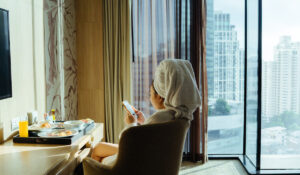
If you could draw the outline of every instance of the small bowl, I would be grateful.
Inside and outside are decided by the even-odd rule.
[[[71,120],[73,121],[68,121],[64,122],[64,128],[67,129],[80,128],[84,126],[84,122],[79,120]]]

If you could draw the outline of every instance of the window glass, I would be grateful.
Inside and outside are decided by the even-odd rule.
[[[261,144],[262,155],[261,160],[263,169],[300,169],[300,77],[300,21],[300,13],[299,9],[300,5],[300,1],[296,0],[263,0],[263,38],[262,52],[263,56],[262,89],[262,146]]]
[[[247,119],[246,130],[246,154],[253,164],[256,166],[257,152],[257,121],[258,115],[257,117],[258,111],[258,18],[258,10],[259,0],[248,0],[247,3],[247,88],[246,86],[247,93],[246,110],[247,108],[246,115]]]
[[[243,150],[243,133],[244,99],[244,1],[228,0],[207,0],[207,34],[206,43],[207,53],[206,57],[207,63],[208,91],[209,114],[208,117],[208,154],[242,154]]]

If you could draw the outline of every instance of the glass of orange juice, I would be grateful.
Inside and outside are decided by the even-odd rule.
[[[22,121],[20,121],[19,124],[19,136],[22,137],[28,137],[28,121],[26,120]]]

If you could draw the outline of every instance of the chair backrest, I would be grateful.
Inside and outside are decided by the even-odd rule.
[[[119,151],[117,161],[113,169],[116,174],[147,175],[174,175],[178,174],[182,159],[182,152],[185,139],[187,131],[190,125],[188,121],[179,119],[172,121],[158,124],[144,125],[139,126],[130,128],[123,132],[119,145]]]

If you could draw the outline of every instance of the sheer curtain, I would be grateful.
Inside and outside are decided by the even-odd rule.
[[[204,164],[207,159],[206,147],[207,141],[207,85],[205,57],[206,53],[205,43],[206,13],[206,0],[136,0],[132,2],[132,37],[133,87],[134,105],[141,110],[149,117],[155,110],[150,104],[149,91],[155,69],[157,65],[161,60],[170,58],[187,59],[192,63],[197,81],[202,97],[202,106],[194,114],[194,118],[187,136],[184,151],[184,158],[187,160],[197,161],[202,160]]]
[[[175,14],[176,0],[132,0],[132,45],[133,63],[132,67],[133,79],[133,88],[134,106],[143,111],[146,116],[150,116],[155,110],[150,103],[149,88],[153,80],[155,68],[161,60],[169,58],[175,58],[176,42],[175,38],[176,28],[176,20]]]

